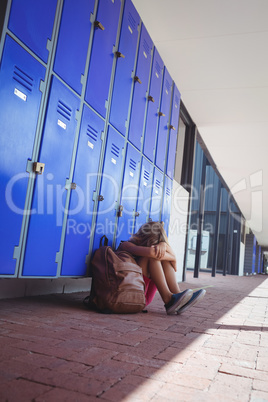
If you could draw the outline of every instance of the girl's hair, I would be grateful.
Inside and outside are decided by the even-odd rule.
[[[148,222],[142,225],[139,229],[136,234],[133,234],[129,241],[139,246],[144,246],[149,247],[153,245],[155,245],[161,242],[165,242],[168,243],[168,241],[166,233],[163,226],[160,222],[155,222],[151,221],[153,222]]]

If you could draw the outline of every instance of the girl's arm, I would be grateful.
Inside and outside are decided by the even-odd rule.
[[[131,242],[126,241],[121,243],[118,249],[120,250],[118,251],[126,251],[135,256],[141,256],[149,258],[155,258],[155,252],[152,247],[138,246]]]

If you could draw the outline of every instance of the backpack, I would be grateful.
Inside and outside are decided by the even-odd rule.
[[[90,295],[84,299],[84,305],[90,308],[93,308],[103,313],[136,313],[142,311],[145,306],[145,284],[143,279],[142,270],[136,262],[132,255],[125,251],[113,251],[110,246],[102,246],[95,251],[91,262],[92,274],[92,283]]]

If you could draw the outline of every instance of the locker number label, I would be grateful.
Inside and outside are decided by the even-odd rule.
[[[58,120],[57,124],[62,128],[65,130],[66,130],[66,126],[67,127],[65,123],[58,119]]]
[[[87,144],[88,144],[88,148],[89,147],[92,149],[94,149],[94,144],[92,144],[89,140]]]
[[[27,99],[27,95],[26,95],[20,91],[16,88],[14,90],[14,94],[24,101],[28,100]]]
[[[132,173],[130,170],[129,175],[132,177],[134,177],[133,171]]]
[[[111,158],[111,162],[116,165],[116,160],[113,158]]]

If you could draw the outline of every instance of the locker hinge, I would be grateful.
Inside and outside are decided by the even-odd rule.
[[[177,130],[176,129],[173,125],[170,125],[169,128],[173,130]]]
[[[140,83],[138,84],[142,84],[142,83],[138,76],[135,76],[134,79],[134,81]]]
[[[118,216],[118,217],[122,217],[123,213],[123,205],[119,205]]]
[[[66,179],[65,188],[67,191],[68,189],[75,190],[77,186],[77,184],[73,182],[72,183],[70,179]]]
[[[121,58],[125,58],[125,57],[120,51],[116,51],[115,53],[116,57]]]
[[[105,134],[103,130],[101,133],[101,141],[104,141],[104,136]]]
[[[76,110],[75,114],[75,118],[78,122],[79,120],[79,119],[81,115],[81,114],[80,110]]]
[[[159,111],[158,114],[160,116],[165,116],[165,114],[163,112]]]
[[[148,98],[148,100],[154,103],[155,101],[153,97],[154,96],[149,95]]]
[[[59,263],[61,261],[61,257],[62,253],[61,252],[57,252],[56,254],[55,263]]]
[[[38,162],[34,162],[33,165],[33,172],[40,175],[43,174],[45,166],[45,164],[43,163]]]
[[[50,52],[52,49],[52,42],[49,38],[47,41],[46,49]]]
[[[42,80],[40,80],[40,83],[39,88],[40,92],[44,93],[45,89],[45,82]]]
[[[105,29],[103,25],[102,26],[101,22],[96,20],[94,23],[94,27],[97,28],[101,29],[103,31]]]
[[[85,78],[84,74],[81,74],[81,78],[80,81],[81,85],[84,85],[86,81]]]
[[[19,260],[18,259],[20,255],[20,252],[21,248],[19,246],[15,246],[14,249],[13,255],[13,259]]]

